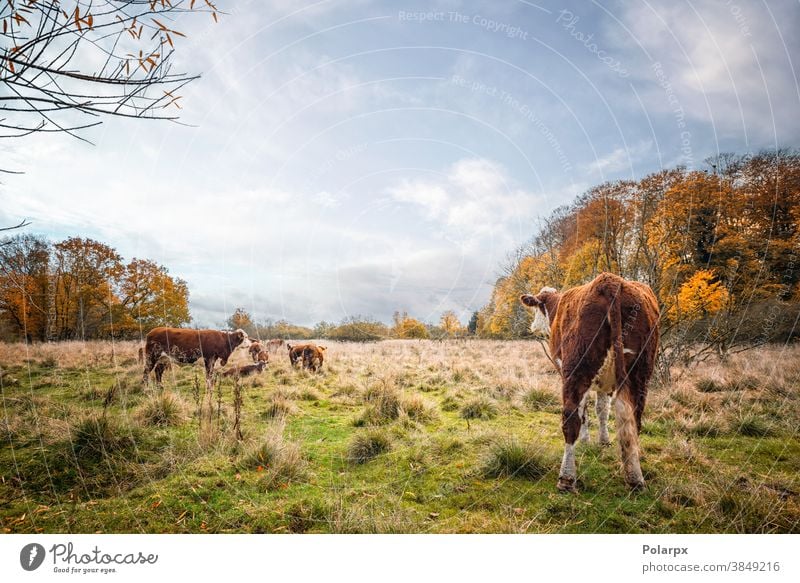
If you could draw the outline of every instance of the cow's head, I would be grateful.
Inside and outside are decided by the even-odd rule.
[[[236,330],[228,333],[229,339],[229,343],[232,349],[240,348],[247,348],[251,345],[251,341],[248,335],[245,331],[241,329]]]
[[[521,302],[528,307],[535,308],[533,320],[530,329],[534,335],[539,336],[548,337],[550,333],[550,327],[551,319],[554,315],[558,299],[558,293],[553,287],[543,287],[539,293],[535,295],[525,294],[520,297]]]

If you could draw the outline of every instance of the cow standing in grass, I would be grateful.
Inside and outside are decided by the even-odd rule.
[[[629,486],[635,489],[645,486],[639,459],[639,434],[647,393],[647,386],[653,371],[659,340],[659,307],[655,296],[649,286],[608,273],[602,273],[591,282],[560,293],[552,288],[543,288],[538,295],[521,295],[522,304],[536,309],[531,332],[549,336],[551,356],[562,378],[562,431],[566,442],[558,482],[558,490],[575,492],[577,472],[574,450],[576,439],[588,440],[588,421],[586,412],[589,389],[594,388],[598,394],[596,408],[599,419],[599,439],[601,444],[609,444],[607,424],[610,396],[614,401],[617,431],[625,479]]]
[[[224,367],[232,353],[238,348],[248,348],[250,341],[247,334],[241,329],[230,332],[211,330],[200,330],[164,327],[156,327],[147,334],[145,345],[145,364],[143,381],[147,382],[150,372],[154,370],[157,383],[161,384],[162,374],[170,360],[190,364],[203,357],[204,362],[207,386],[211,386],[213,370],[218,359]]]

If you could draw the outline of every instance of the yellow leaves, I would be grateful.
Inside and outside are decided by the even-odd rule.
[[[448,336],[455,336],[464,330],[464,328],[461,324],[456,314],[451,309],[442,314],[440,321],[440,326]]]
[[[668,314],[673,321],[682,320],[696,320],[714,314],[723,308],[728,301],[729,295],[727,290],[720,281],[716,281],[716,277],[713,271],[707,270],[698,270],[681,286],[676,301],[670,308]]]

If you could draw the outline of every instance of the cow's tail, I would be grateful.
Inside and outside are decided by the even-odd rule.
[[[615,382],[618,393],[621,392],[625,384],[627,374],[625,369],[624,352],[624,347],[622,333],[622,283],[620,283],[614,295],[611,300],[608,316],[611,332],[611,340],[614,353],[615,375]]]

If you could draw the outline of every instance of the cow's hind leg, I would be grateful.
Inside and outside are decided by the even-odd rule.
[[[610,444],[610,440],[608,430],[608,421],[610,405],[610,395],[603,393],[598,393],[597,396],[596,407],[596,411],[598,418],[599,429],[598,434],[598,438],[600,445],[606,446]]]
[[[562,460],[557,487],[560,491],[571,492],[576,492],[577,471],[574,448],[581,429],[580,404],[588,390],[592,379],[595,375],[599,367],[582,367],[583,373],[576,372],[566,377],[563,386],[562,430],[565,441],[565,448]]]
[[[579,408],[579,415],[581,422],[579,437],[579,440],[584,443],[589,441],[590,437],[589,430],[589,423],[587,411],[590,392],[587,390],[580,401]]]
[[[629,386],[625,386],[615,398],[615,410],[617,430],[617,438],[619,442],[624,475],[627,484],[634,489],[641,489],[645,485],[640,465],[639,452],[639,439],[635,409],[635,403]]]

